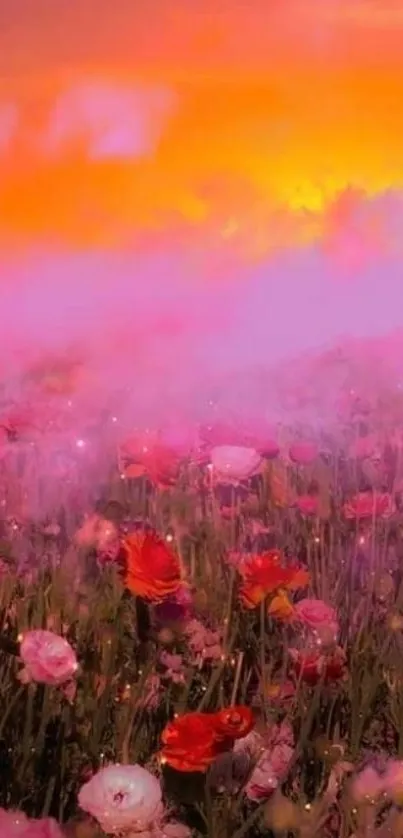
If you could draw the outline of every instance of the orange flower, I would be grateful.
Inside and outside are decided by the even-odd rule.
[[[174,593],[178,590],[182,583],[180,564],[178,558],[165,541],[152,531],[137,530],[127,535],[122,544],[126,562],[125,585],[133,594],[153,602],[157,602]]]
[[[162,761],[178,771],[187,772],[205,772],[219,755],[231,749],[235,740],[244,736],[252,729],[254,723],[252,714],[249,708],[242,706],[226,709],[213,714],[196,712],[186,714],[168,723],[162,734],[163,747],[161,753]]]
[[[240,591],[240,597],[244,606],[249,609],[253,609],[258,605],[270,594],[276,593],[279,589],[294,590],[299,587],[305,587],[307,575],[305,571],[297,567],[284,567],[281,563],[281,553],[276,549],[260,555],[251,555],[246,563],[240,566],[240,570],[243,581]]]
[[[302,567],[294,567],[290,569],[294,572],[292,578],[287,586],[287,591],[295,591],[300,590],[308,586],[310,580],[310,576],[309,571]]]
[[[289,599],[285,591],[279,591],[273,598],[269,605],[267,613],[272,617],[279,620],[286,621],[284,622],[291,620],[294,615],[294,607],[292,603]]]

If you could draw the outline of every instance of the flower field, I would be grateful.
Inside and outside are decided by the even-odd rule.
[[[52,516],[32,518],[21,513],[26,474],[37,484],[27,432],[4,433],[1,462],[3,488],[0,548],[0,640],[0,838],[87,838],[112,834],[121,838],[245,838],[262,835],[343,838],[403,836],[403,574],[403,437],[397,425],[370,419],[359,408],[338,438],[281,428],[273,438],[241,440],[232,429],[199,429],[198,444],[187,452],[138,434],[122,442],[102,491],[94,498],[71,494],[67,509],[62,483]]]

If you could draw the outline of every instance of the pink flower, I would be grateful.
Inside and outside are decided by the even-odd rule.
[[[245,794],[251,800],[258,801],[268,797],[278,786],[286,772],[293,756],[293,749],[286,745],[277,748],[277,754],[273,763],[273,756],[267,752],[263,754],[255,767],[249,780],[245,787]]]
[[[161,838],[191,838],[191,832],[189,828],[185,825],[179,822],[175,821],[171,821],[162,826],[161,833]]]
[[[314,495],[304,495],[296,498],[295,505],[302,515],[311,516],[317,515],[318,511],[318,497]]]
[[[368,765],[358,774],[353,779],[351,785],[351,795],[355,803],[371,802],[378,799],[384,790],[384,779],[372,766]]]
[[[339,628],[336,611],[330,606],[321,600],[317,599],[305,598],[296,603],[294,609],[294,617],[314,632],[320,645],[335,642],[339,632]]]
[[[157,778],[139,765],[121,765],[115,764],[102,769],[89,780],[79,791],[78,800],[80,807],[94,818],[105,832],[116,835],[122,832],[141,832],[150,829],[159,823],[163,812],[161,787]]]
[[[387,764],[385,773],[383,777],[384,790],[388,797],[394,801],[397,805],[401,806],[403,802],[403,761],[397,760],[390,760]]]
[[[199,664],[203,661],[216,660],[220,659],[222,652],[219,633],[206,628],[200,621],[194,619],[189,621],[185,628],[185,633],[187,637],[190,650],[195,654]]]
[[[26,682],[31,680],[41,683],[58,686],[64,684],[73,678],[78,668],[75,652],[67,641],[59,635],[47,630],[33,630],[27,632],[23,637],[20,647],[20,656],[24,664],[24,668],[20,674],[21,680]]]
[[[64,838],[59,825],[51,818],[46,818],[38,820],[30,819],[22,812],[0,809],[0,838]]]
[[[317,446],[313,443],[300,441],[295,443],[290,446],[289,453],[290,459],[295,463],[301,465],[309,465],[317,458],[318,454]]]
[[[114,523],[95,514],[85,520],[82,526],[75,534],[75,540],[78,545],[84,547],[94,547],[102,553],[107,552],[115,545],[118,540],[118,533]]]
[[[395,506],[394,501],[390,493],[383,493],[368,491],[366,492],[359,492],[343,505],[343,509],[344,515],[347,520],[360,519],[369,519],[375,517],[379,517],[385,519],[391,516],[395,510]]]
[[[175,654],[171,654],[165,651],[163,651],[160,656],[161,663],[167,668],[163,675],[163,678],[171,679],[175,683],[183,683],[184,679],[184,665],[182,655]]]
[[[255,449],[246,447],[225,445],[213,448],[211,452],[211,463],[213,467],[213,472],[217,477],[219,482],[227,482],[243,480],[247,479],[257,472],[261,462],[261,456]]]
[[[248,798],[256,801],[269,796],[272,791],[275,790],[285,777],[293,756],[294,750],[290,745],[284,742],[280,742],[271,750],[265,750],[255,766],[245,788],[245,792]]]
[[[235,743],[234,750],[237,754],[246,753],[254,767],[251,775],[245,787],[245,792],[248,798],[256,801],[268,797],[271,793],[283,780],[289,768],[294,752],[294,740],[292,728],[286,721],[278,725],[270,725],[263,733],[259,733],[255,730],[242,739]]]
[[[0,838],[17,838],[17,836],[22,836],[28,825],[28,819],[25,813],[16,811],[8,811],[4,809],[0,809]]]

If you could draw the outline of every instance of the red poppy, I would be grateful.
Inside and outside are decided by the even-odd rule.
[[[349,520],[357,519],[368,519],[374,517],[388,518],[393,513],[395,508],[393,499],[390,493],[381,493],[368,491],[366,492],[359,492],[343,505],[343,511],[345,518]]]
[[[338,681],[344,677],[346,670],[346,659],[344,651],[341,647],[337,647],[334,652],[328,655],[321,654],[318,652],[307,653],[296,650],[289,650],[294,666],[297,677],[306,683],[311,686],[315,686],[321,678],[326,682]]]
[[[234,706],[217,712],[216,717],[216,726],[217,732],[225,738],[239,739],[244,737],[251,731],[254,726],[254,721],[252,712],[249,707],[241,706]]]
[[[219,755],[231,749],[235,740],[247,734],[253,728],[253,720],[251,712],[248,708],[242,706],[230,708],[213,714],[196,712],[187,714],[168,723],[162,734],[163,747],[161,753],[162,761],[178,771],[187,772],[205,772]]]
[[[318,514],[318,510],[319,502],[318,496],[308,494],[297,497],[295,501],[295,505],[301,514],[305,516],[314,516]]]
[[[161,445],[155,445],[147,455],[143,457],[143,462],[150,480],[162,489],[174,486],[178,479],[180,470],[181,460],[177,453],[168,447]]]
[[[295,566],[287,567],[281,564],[282,556],[281,551],[273,550],[260,555],[252,554],[244,564],[240,565],[239,569],[242,576],[242,583],[240,591],[240,597],[244,606],[249,609],[253,609],[258,605],[270,594],[274,593],[280,589],[292,589],[305,586],[309,578],[301,568]]]
[[[127,439],[119,451],[119,466],[122,473],[129,478],[135,478],[147,475],[151,481],[161,488],[168,488],[174,485],[178,478],[181,460],[177,453],[169,447],[161,444],[152,435],[146,435],[142,437]]]
[[[182,584],[180,563],[177,556],[164,540],[152,531],[137,530],[127,535],[122,544],[125,557],[125,583],[127,588],[136,595],[153,602],[158,602],[177,591]]]

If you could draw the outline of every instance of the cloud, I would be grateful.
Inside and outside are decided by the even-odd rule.
[[[146,87],[133,88],[102,81],[84,81],[60,94],[52,110],[42,144],[42,151],[52,156],[60,155],[70,148],[84,143],[86,152],[91,160],[122,160],[151,155],[155,150],[167,119],[175,105],[175,97],[171,92],[162,88]]]
[[[0,154],[7,152],[11,145],[18,127],[19,117],[19,109],[14,103],[0,103]]]

